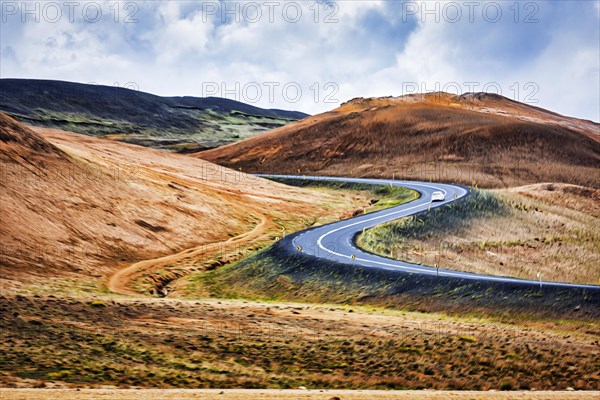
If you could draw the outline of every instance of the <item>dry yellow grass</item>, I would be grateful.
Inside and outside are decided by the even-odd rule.
[[[514,390],[565,390],[570,387],[577,390],[598,390],[600,382],[599,327],[597,323],[578,321],[544,321],[502,322],[476,317],[449,317],[443,314],[384,310],[367,307],[265,302],[214,299],[199,301],[166,299],[84,298],[19,296],[0,297],[0,316],[5,326],[2,337],[0,387],[114,388],[295,388],[378,389],[499,390],[504,387]]]
[[[575,400],[596,399],[600,396],[599,392],[490,392],[462,391],[388,391],[310,390],[237,390],[233,389],[223,390],[117,390],[104,389],[74,391],[76,390],[50,389],[3,389],[2,398],[6,400],[36,400],[40,399],[53,400],[121,400],[143,399],[152,400],[172,399],[183,400],[307,400],[329,400],[338,398],[342,400],[406,400],[410,399],[433,400],[460,400],[464,399],[475,400]]]
[[[191,157],[51,129],[35,128],[35,132],[0,113],[0,170],[2,177],[2,223],[0,227],[0,279],[4,290],[18,289],[25,282],[51,291],[56,289],[52,282],[62,283],[62,290],[98,289],[108,282],[111,289],[128,293],[127,284],[123,279],[109,280],[113,273],[138,261],[160,258],[190,250],[188,254],[141,268],[138,273],[151,275],[169,264],[178,271],[168,271],[160,277],[148,276],[150,282],[186,273],[185,269],[194,263],[196,268],[209,268],[212,263],[223,263],[223,247],[230,250],[229,258],[240,257],[239,251],[253,251],[261,244],[272,243],[284,226],[290,231],[303,227],[303,222],[327,218],[338,209],[356,208],[355,198],[289,187],[234,171]],[[131,273],[117,277],[131,279],[137,274]]]
[[[501,213],[490,211],[490,215],[472,219],[457,227],[445,227],[442,231],[435,229],[426,235],[395,240],[388,240],[388,230],[394,230],[395,223],[376,228],[359,238],[359,245],[369,250],[386,256],[427,265],[437,264],[442,268],[461,270],[485,274],[511,276],[528,279],[537,279],[538,271],[544,280],[566,282],[600,284],[600,191],[573,185],[557,184],[539,184],[528,186],[493,191],[504,203]]]
[[[284,387],[494,389],[598,389],[600,365],[598,324],[581,321],[526,321],[520,325],[473,318],[451,318],[442,314],[421,314],[343,306],[218,300],[193,301],[168,299],[130,298],[98,293],[102,282],[115,291],[131,293],[131,289],[146,290],[148,281],[161,284],[191,268],[214,268],[275,239],[283,224],[292,230],[336,215],[362,199],[286,187],[259,179],[227,180],[246,176],[191,158],[50,130],[38,130],[42,138],[23,131],[27,143],[12,143],[3,153],[3,210],[8,205],[11,213],[2,226],[2,285],[0,316],[3,326],[0,379],[1,386],[56,388],[52,390],[2,390],[2,399],[43,398],[162,398],[165,394],[182,398],[302,398],[399,398],[464,398],[465,392],[309,392],[304,390],[251,392],[117,391],[116,387],[271,387]],[[554,211],[553,205],[545,204],[543,213],[566,225],[566,232],[581,230],[586,216],[596,203],[570,202],[568,189],[559,204],[577,204],[570,209]],[[580,398],[598,393],[570,392],[472,393],[473,398]],[[528,196],[504,193],[534,204],[548,195],[530,190]],[[78,249],[91,242],[94,252],[80,252],[67,259],[63,248]],[[54,252],[43,251],[41,262],[35,251],[35,245],[60,249]],[[533,211],[517,221],[530,224],[537,220]],[[73,391],[68,388],[108,387],[105,391]]]
[[[330,175],[339,176],[400,178],[405,179],[444,181],[469,184],[476,182],[482,187],[507,187],[542,182],[566,182],[587,186],[600,187],[600,124],[567,117],[491,94],[454,96],[444,93],[434,93],[428,95],[393,98],[355,99],[332,111],[314,116],[255,137],[222,147],[198,153],[198,157],[223,165],[255,172]]]

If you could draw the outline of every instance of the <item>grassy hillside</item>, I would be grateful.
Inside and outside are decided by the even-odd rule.
[[[181,152],[189,152],[213,147],[247,138],[269,130],[308,116],[300,112],[263,109],[224,98],[162,97],[124,88],[56,81],[19,79],[0,79],[0,110],[19,121],[32,125],[57,128],[89,135],[100,136],[146,146]]]
[[[600,198],[600,191],[569,185],[546,184],[487,192],[477,192],[465,202],[448,206],[417,217],[406,218],[375,227],[358,236],[357,244],[365,250],[388,257],[428,265],[438,264],[443,268],[495,275],[512,276],[527,279],[537,279],[537,273],[541,273],[544,280],[579,283],[600,284],[600,209],[597,203]]]
[[[355,210],[355,213],[367,213],[403,204],[417,199],[420,195],[417,191],[397,186],[375,185],[361,183],[341,182],[322,180],[307,180],[301,179],[271,178],[271,180],[291,186],[295,186],[304,188],[323,189],[328,191],[333,190],[336,192],[349,193],[364,193],[366,197],[370,199],[370,205],[361,209]]]
[[[199,153],[198,157],[223,165],[252,172],[332,175],[336,176],[377,177],[445,181],[469,184],[476,183],[481,187],[502,187],[544,182],[564,182],[600,188],[600,124],[562,116],[498,96],[483,94],[469,94],[460,96],[438,93],[429,95],[376,99],[355,99],[330,112],[310,117],[298,122],[238,143]]]
[[[42,127],[29,128],[0,113],[0,155],[2,223],[0,227],[0,319],[3,328],[0,343],[0,387],[72,388],[89,387],[122,388],[261,388],[478,389],[482,390],[599,389],[599,298],[596,292],[451,280],[357,267],[314,259],[282,248],[296,230],[412,200],[416,193],[399,188],[293,181],[299,188],[254,177],[195,158]],[[458,224],[466,233],[472,225],[501,231],[499,224],[487,224],[507,215],[516,216],[519,230],[544,240],[537,253],[561,257],[560,249],[574,250],[573,243],[597,243],[597,230],[586,229],[597,217],[597,190],[570,185],[553,185],[518,190],[519,202],[487,197],[474,214],[470,207],[459,208],[444,224]],[[427,242],[430,232],[417,223],[410,232]],[[522,236],[523,252],[536,243],[530,236]],[[556,228],[561,237],[550,238],[544,232]],[[443,229],[444,241],[453,232]]]
[[[169,265],[185,274],[189,267],[207,269],[224,247],[234,250],[264,242],[272,243],[282,226],[301,227],[303,219],[313,220],[354,209],[357,205],[352,198],[290,187],[222,168],[192,157],[45,128],[30,129],[0,113],[0,157],[2,222],[0,226],[0,269],[3,292],[34,284],[51,293],[59,283],[64,290],[109,288],[118,292],[130,292],[129,282],[139,275],[152,279]],[[240,256],[234,251],[233,259]]]

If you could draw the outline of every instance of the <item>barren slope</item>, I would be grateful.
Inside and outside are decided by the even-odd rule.
[[[466,94],[458,97],[445,93],[433,93],[426,95],[412,95],[395,98],[355,99],[330,112],[307,118],[295,123],[237,143],[199,153],[198,157],[223,165],[254,172],[303,173],[373,177],[390,177],[460,182],[469,184],[476,182],[482,187],[501,187],[540,182],[562,182],[596,187],[600,186],[600,124],[567,117],[491,94]]]
[[[233,171],[190,157],[59,131],[39,129],[37,133],[0,113],[1,210],[3,219],[0,225],[0,272],[5,289],[38,276],[38,284],[56,276],[98,280],[134,262],[172,254],[203,245],[235,242],[241,245],[256,241],[268,241],[296,216],[318,216],[326,213],[323,204],[338,204],[344,201],[325,194],[288,187]],[[222,251],[223,246],[194,253],[196,260],[208,257],[206,253]]]

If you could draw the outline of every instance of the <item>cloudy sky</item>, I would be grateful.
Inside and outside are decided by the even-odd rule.
[[[314,113],[328,110],[353,97],[385,96],[439,90],[452,92],[489,91],[565,114],[600,121],[600,0],[558,1],[380,1],[374,0],[318,1],[130,1],[11,1],[1,0],[0,73],[1,78],[42,78],[124,86],[161,95],[219,96],[231,98],[263,107],[293,109]]]

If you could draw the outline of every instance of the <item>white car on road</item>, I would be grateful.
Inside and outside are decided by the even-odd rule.
[[[445,200],[445,196],[443,192],[439,191],[434,191],[431,196],[431,200],[432,202],[437,201],[443,201]]]

